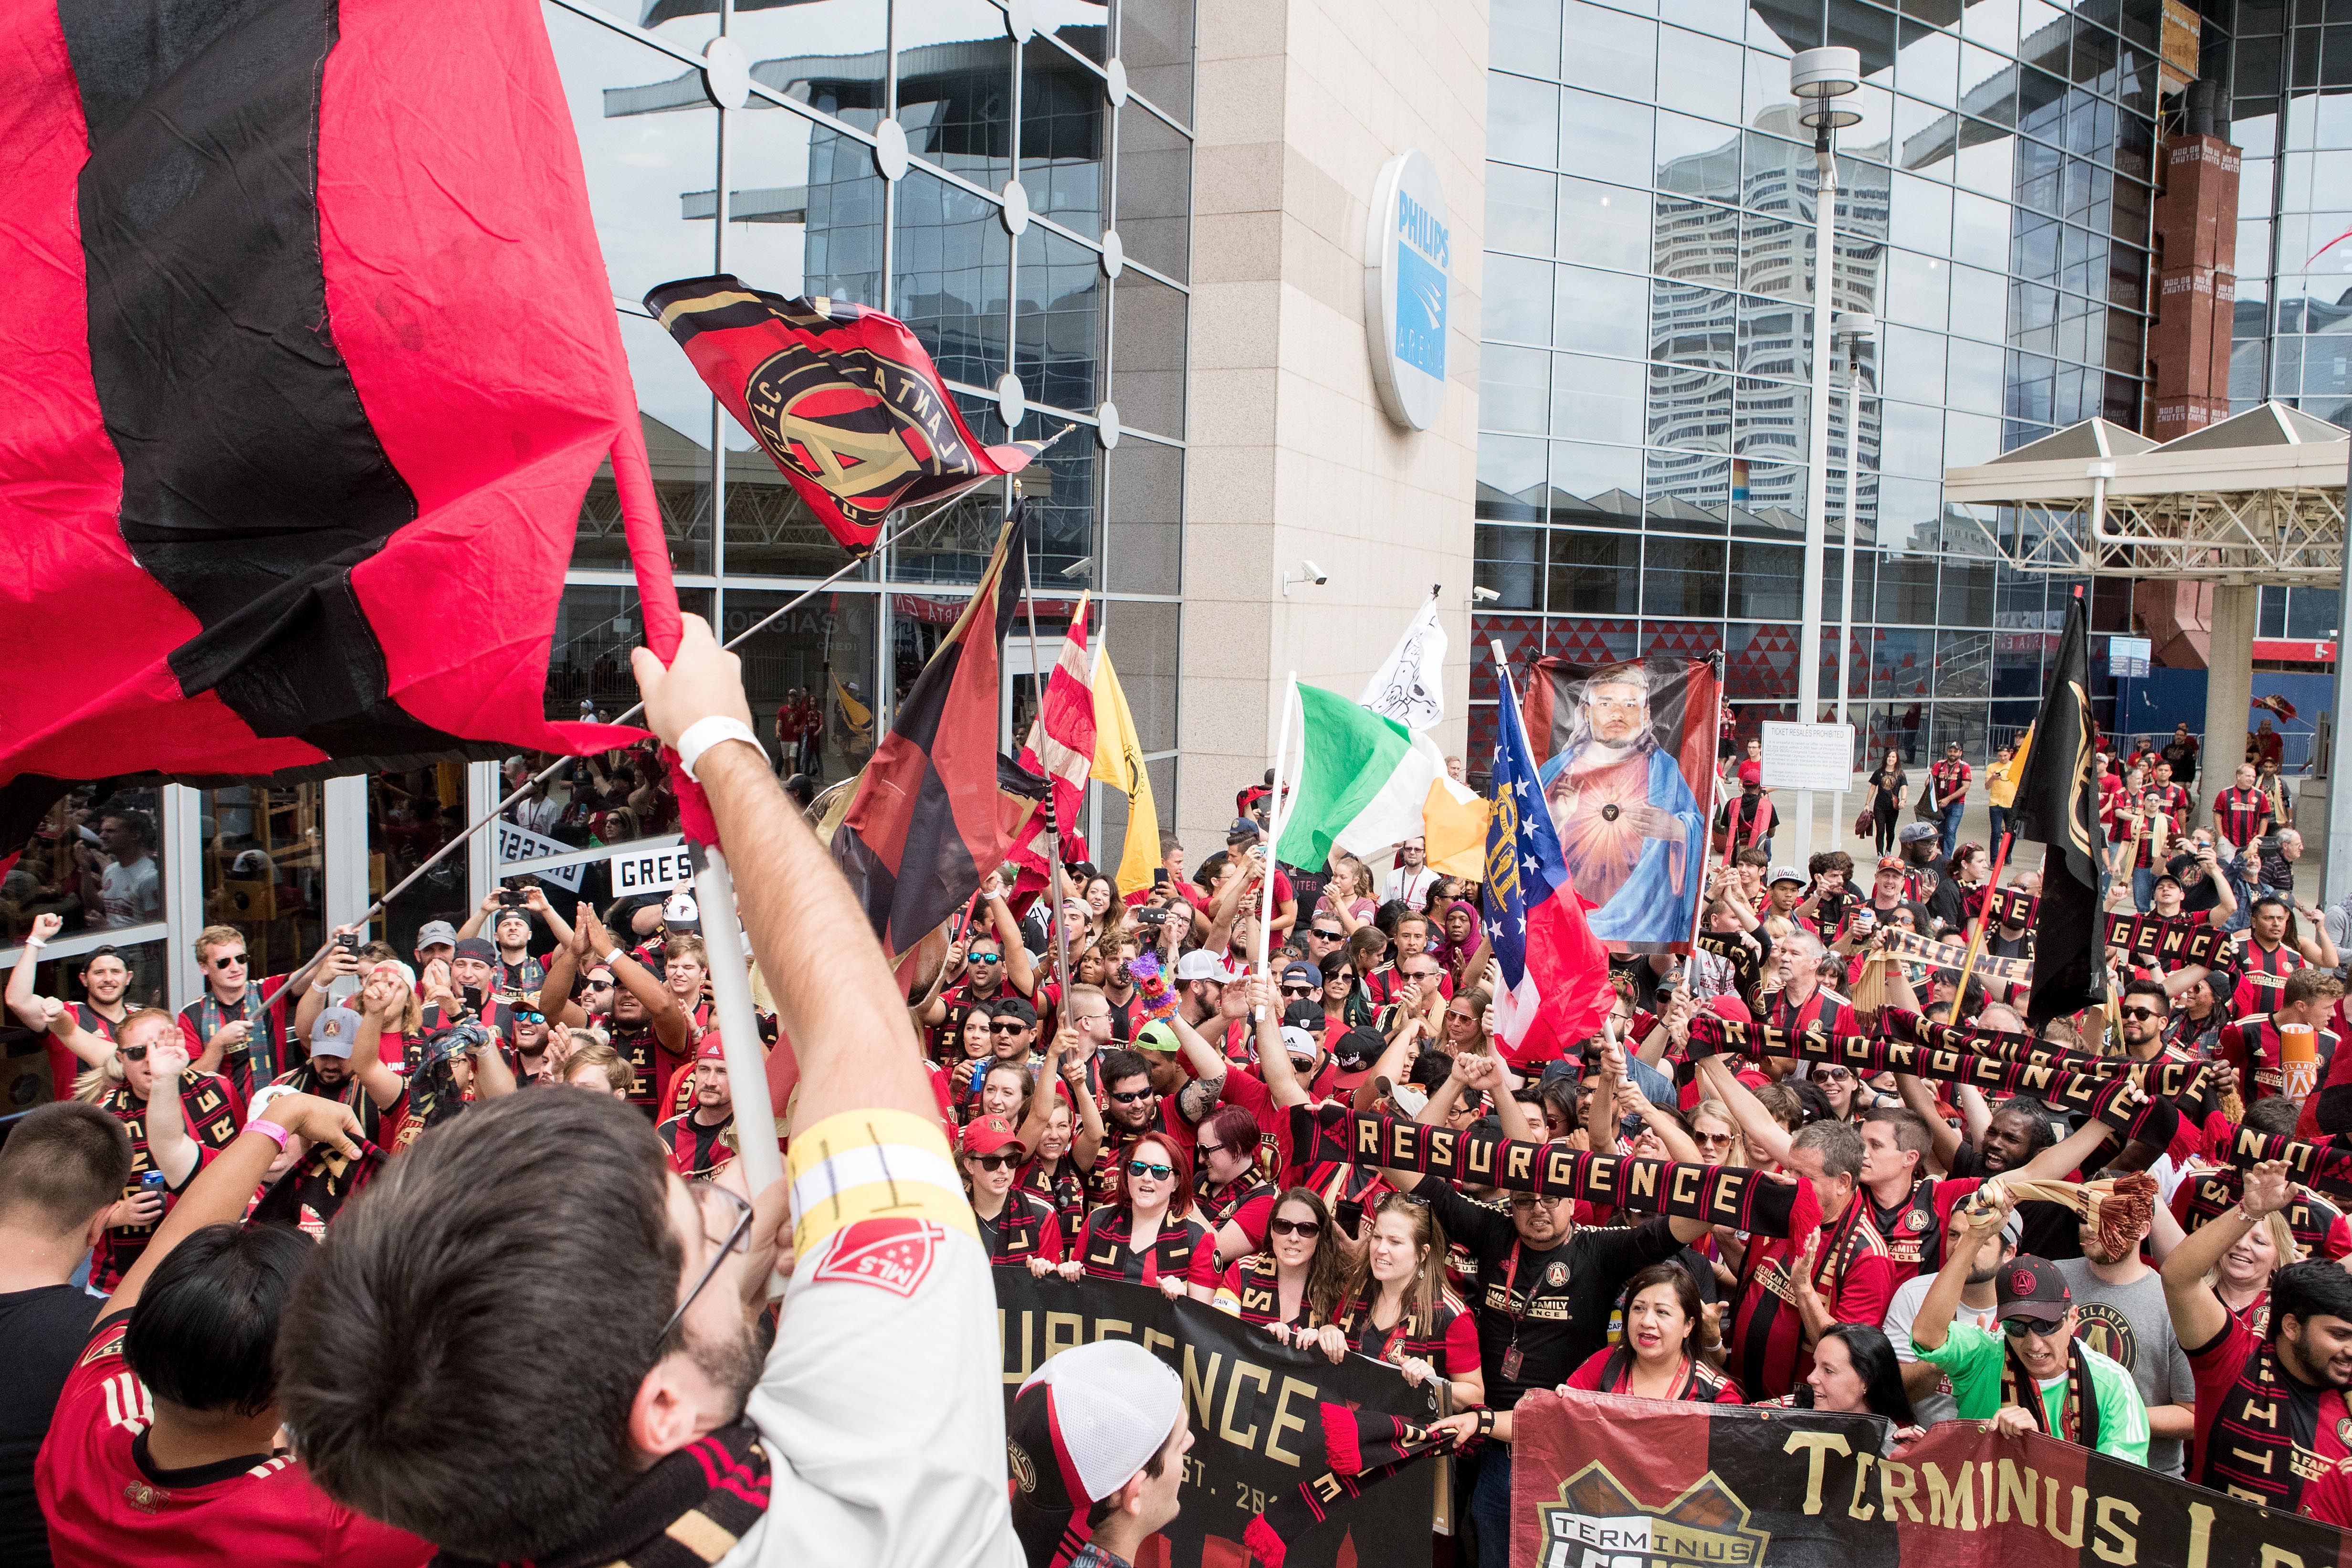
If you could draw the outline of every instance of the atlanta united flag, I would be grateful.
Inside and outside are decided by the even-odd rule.
[[[1500,679],[1501,709],[1492,776],[1494,796],[1487,839],[1484,902],[1486,927],[1503,980],[1495,999],[1501,1052],[1515,1067],[1552,1060],[1599,1028],[1611,999],[1606,950],[1591,931],[1570,879],[1510,680]]]

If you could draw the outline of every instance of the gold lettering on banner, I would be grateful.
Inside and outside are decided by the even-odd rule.
[[[1282,1432],[1287,1427],[1304,1434],[1307,1429],[1305,1418],[1290,1414],[1293,1396],[1304,1395],[1309,1409],[1313,1408],[1317,1394],[1315,1386],[1290,1376],[1285,1375],[1270,1427],[1265,1452],[1268,1457],[1296,1468],[1302,1464],[1298,1455],[1280,1447]]]
[[[2189,1505],[2189,1523],[2188,1557],[2182,1568],[2207,1568],[2210,1556],[2210,1539],[2215,1512],[2210,1505],[2192,1502]]]
[[[2299,1554],[2277,1547],[2268,1542],[2262,1544],[2260,1568],[2304,1568],[2304,1562]]]
[[[1019,1316],[1019,1365],[1008,1367],[1003,1376],[1003,1383],[1016,1386],[1025,1382],[1034,1370],[1032,1331],[1034,1326],[1034,1314],[1024,1310]],[[1001,1306],[997,1312],[1001,1352],[1005,1361],[1010,1362],[1013,1359],[1010,1352],[1014,1342],[1008,1336],[1009,1311]]]
[[[1871,1466],[1878,1457],[1865,1450],[1856,1454],[1856,1469],[1852,1496],[1847,1511],[1849,1517],[1865,1522],[1874,1518],[1876,1511],[1875,1506],[1862,1501]]]
[[[1236,1430],[1234,1425],[1234,1410],[1244,1381],[1253,1383],[1261,1394],[1271,1386],[1271,1376],[1267,1370],[1250,1363],[1237,1362],[1227,1384],[1218,1434],[1225,1440],[1244,1448],[1254,1448],[1258,1428],[1254,1423],[1244,1431]]]
[[[1450,1128],[1432,1128],[1425,1141],[1429,1168],[1433,1171],[1444,1172],[1454,1164],[1457,1157],[1457,1134]]]
[[[2277,1427],[2278,1406],[2275,1400],[2259,1403],[2251,1396],[2246,1399],[2241,1418],[2249,1423],[2260,1422],[2275,1431]]]
[[[1157,1356],[1163,1346],[1171,1351],[1175,1350],[1179,1343],[1175,1337],[1161,1331],[1147,1327],[1144,1332],[1142,1343],[1147,1351]]]
[[[1563,1144],[1549,1143],[1544,1145],[1544,1184],[1547,1191],[1558,1192],[1570,1190],[1574,1184],[1576,1154]]]
[[[1640,1159],[1630,1163],[1630,1182],[1626,1196],[1627,1205],[1631,1207],[1645,1198],[1649,1208],[1655,1208],[1660,1167],[1656,1160]]]
[[[1062,1352],[1075,1348],[1085,1342],[1085,1318],[1079,1313],[1048,1311],[1045,1316],[1045,1352],[1042,1359],[1048,1361]]]
[[[1790,1434],[1784,1445],[1784,1454],[1804,1454],[1808,1468],[1805,1497],[1802,1511],[1810,1517],[1822,1512],[1823,1484],[1828,1456],[1832,1452],[1841,1457],[1850,1456],[1853,1450],[1844,1437],[1832,1433],[1800,1432]]]
[[[2031,1468],[2019,1467],[2011,1458],[2004,1457],[1998,1460],[1998,1494],[1993,1523],[2008,1522],[2014,1501],[2019,1521],[2029,1526],[2036,1524],[2038,1473]]]
[[[1522,1141],[1514,1140],[1507,1142],[1507,1163],[1504,1180],[1499,1184],[1516,1190],[1526,1190],[1531,1175],[1534,1147]]]
[[[1210,1353],[1205,1376],[1201,1373],[1194,1346],[1188,1343],[1183,1348],[1182,1378],[1188,1418],[1204,1426],[1213,1404],[1217,1378],[1222,1363],[1221,1353]]]
[[[1393,1157],[1382,1163],[1397,1168],[1416,1169],[1421,1167],[1423,1159],[1423,1143],[1419,1124],[1394,1120],[1388,1124],[1392,1130]]]
[[[1465,1145],[1467,1156],[1465,1178],[1472,1185],[1495,1185],[1491,1179],[1496,1142],[1492,1139],[1466,1139]]]
[[[2043,1516],[2045,1531],[2061,1545],[2079,1551],[2084,1538],[2084,1524],[2088,1500],[2087,1489],[2080,1486],[2071,1487],[2073,1519],[2070,1526],[2062,1530],[2059,1524],[2059,1497],[2061,1483],[2056,1478],[2048,1478]]]
[[[1376,1120],[1360,1118],[1355,1121],[1355,1146],[1359,1163],[1377,1163],[1381,1151],[1381,1123]]]
[[[1696,1205],[1699,1198],[1699,1182],[1702,1169],[1686,1164],[1678,1163],[1673,1167],[1668,1201],[1675,1205],[1686,1208]]]
[[[1896,1521],[1896,1504],[1900,1504],[1904,1513],[1913,1524],[1922,1522],[1923,1517],[1915,1500],[1917,1485],[1916,1472],[1910,1464],[1890,1459],[1882,1462],[1880,1468],[1880,1485],[1883,1514],[1890,1522]]]
[[[1921,1465],[1927,1480],[1930,1502],[1929,1520],[1930,1525],[1974,1531],[1977,1527],[1975,1473],[1976,1461],[1962,1461],[1957,1480],[1948,1479],[1939,1465],[1928,1460]]]
[[[2115,1521],[2118,1514],[2126,1516],[2125,1522],[2136,1525],[2141,1517],[2138,1509],[2123,1499],[2104,1495],[2097,1501],[2095,1515],[2095,1528],[2103,1538],[2093,1540],[2092,1550],[2095,1555],[2118,1568],[2127,1568],[2137,1561],[2137,1543],[2135,1536]],[[2103,1537],[2111,1536],[2115,1539],[2112,1545]]]

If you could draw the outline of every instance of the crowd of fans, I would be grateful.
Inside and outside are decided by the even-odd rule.
[[[1773,867],[1757,806],[1731,814],[1705,877],[1698,951],[1616,959],[1605,1026],[1551,1060],[1499,1043],[1478,889],[1402,845],[1388,864],[1270,865],[1265,788],[1244,790],[1223,847],[1192,868],[1172,835],[1150,885],[1126,889],[1086,864],[1042,893],[1003,867],[896,977],[758,746],[729,660],[701,637],[667,677],[646,666],[651,720],[710,790],[752,949],[772,1126],[740,1123],[691,897],[562,910],[538,888],[498,889],[461,925],[430,922],[405,953],[341,931],[291,973],[256,979],[234,927],[195,937],[203,991],[175,1013],[128,1005],[114,964],[91,960],[76,999],[37,994],[32,975],[58,917],[37,915],[5,997],[70,1093],[23,1120],[0,1151],[0,1331],[30,1369],[0,1404],[0,1562],[115,1563],[253,1552],[340,1563],[695,1561],[1021,1559],[1007,1513],[992,1263],[1074,1289],[1109,1279],[1195,1300],[1311,1354],[1376,1358],[1443,1396],[1476,1560],[1507,1562],[1514,1407],[1541,1389],[1874,1414],[1899,1445],[1941,1418],[2045,1435],[2343,1524],[2352,1420],[2352,1223],[2276,1163],[2234,1171],[2189,1137],[2155,1148],[2029,1098],[1822,1063],[1692,1050],[1696,1021],[1869,1036],[1897,1008],[2023,1036],[2024,983],[1961,970],[1958,949],[2030,962],[2031,923],[1989,898],[1991,848],[1957,841],[1952,774],[1931,778],[1939,820],[1901,827],[1865,881],[1842,851]],[[2119,900],[2146,869],[2147,910],[2236,930],[2213,963],[2147,973],[2109,954],[2119,1007],[2045,1025],[2044,1040],[2121,1058],[2207,1062],[2259,1131],[2352,1131],[2352,1080],[2332,1082],[2344,990],[2326,920],[2244,866],[2275,823],[2243,774],[2200,826],[2161,763],[2108,791]],[[1823,1224],[1801,1242],[1336,1160],[1310,1131],[1332,1106],[1599,1152],[1760,1169],[1811,1186]],[[1101,1388],[1025,1388],[1015,1406],[1048,1427],[1107,1387],[1142,1424],[1071,1487],[1094,1563],[1118,1564],[1174,1510],[1182,1404],[1149,1367],[1097,1358]],[[2120,1229],[2033,1184],[2141,1173],[2161,1200]],[[2313,1028],[2324,1088],[2287,1073],[2281,1026]],[[744,1142],[774,1138],[790,1182],[750,1191]],[[2254,1400],[2284,1401],[2263,1437]]]

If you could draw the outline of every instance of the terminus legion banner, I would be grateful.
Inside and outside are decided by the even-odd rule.
[[[1515,1412],[1512,1568],[2339,1568],[2347,1562],[2344,1531],[2162,1477],[2144,1468],[2037,1435],[1996,1438],[1983,1423],[1947,1421],[1887,1458],[1888,1425],[1875,1417],[1654,1402],[1612,1395],[1533,1394]]]

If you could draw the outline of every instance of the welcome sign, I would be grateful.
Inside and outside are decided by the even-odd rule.
[[[1409,151],[1387,161],[1376,184],[1368,227],[1365,279],[1366,330],[1374,379],[1384,410],[1397,425],[1414,430],[1429,428],[1442,410],[1446,374],[1446,341],[1450,291],[1450,223],[1444,192],[1432,160],[1419,151]]]

